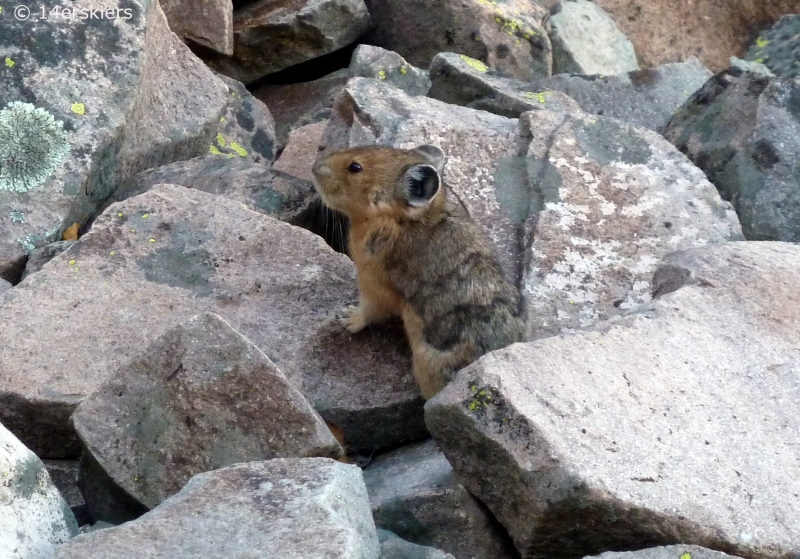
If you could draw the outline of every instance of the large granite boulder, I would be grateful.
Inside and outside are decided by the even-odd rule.
[[[70,508],[52,482],[42,462],[0,423],[0,551],[3,557],[18,559],[49,559],[57,547],[78,533],[78,527]]]
[[[800,242],[800,145],[800,83],[787,78],[774,78],[733,68],[716,76],[690,98],[674,116],[664,130],[664,135],[704,171],[724,199],[732,202],[738,214],[745,237],[750,240],[775,240]]]
[[[81,535],[59,548],[53,559],[83,559],[87,557],[110,559],[228,559],[235,557],[279,557],[289,559],[305,559],[316,557],[335,559],[379,559],[380,548],[360,471],[357,467],[322,458],[282,459],[234,465],[193,477],[180,492],[140,518],[122,525]]]
[[[14,17],[10,7],[4,15],[0,46],[4,59],[0,94],[0,174],[0,278],[18,281],[27,252],[61,238],[64,229],[76,223],[84,223],[112,196],[123,197],[134,175],[145,169],[206,153],[219,125],[227,99],[227,88],[170,31],[157,1],[141,3],[115,0],[104,6],[114,17],[97,17],[99,7],[86,0],[63,0],[48,3],[38,0],[22,5],[34,15],[26,20]],[[61,15],[44,19],[34,16],[46,10],[52,15],[56,9]]]
[[[777,558],[797,555],[800,550],[800,466],[795,448],[800,444],[800,422],[794,406],[800,386],[800,283],[800,247],[789,243],[735,242],[676,252],[666,258],[653,277],[653,291],[658,299],[631,314],[580,333],[561,335],[513,346],[486,356],[460,372],[456,380],[426,404],[426,423],[465,486],[483,501],[507,528],[523,558],[577,557],[606,551],[681,543],[699,545],[744,557]]]
[[[78,406],[71,419],[93,465],[97,465],[116,487],[150,510],[178,491],[193,475],[237,463],[280,458],[294,458],[318,456],[337,458],[342,450],[322,419],[275,365],[256,347],[217,315],[207,312],[165,332],[124,365]],[[119,522],[122,511],[111,517],[96,513],[94,505],[114,489],[98,494],[83,490],[90,513],[95,520]],[[103,513],[113,509],[112,503],[102,503]]]
[[[316,235],[245,208],[240,202],[191,189],[161,184],[144,194],[110,206],[78,242],[6,294],[0,308],[0,420],[41,456],[56,457],[76,456],[79,446],[67,419],[79,402],[98,388],[121,364],[134,358],[156,336],[206,310],[220,315],[266,354],[323,417],[343,429],[347,444],[369,448],[392,446],[423,437],[422,401],[412,375],[407,346],[402,330],[386,326],[351,335],[337,322],[341,309],[358,300],[354,266],[345,256],[335,253]]]

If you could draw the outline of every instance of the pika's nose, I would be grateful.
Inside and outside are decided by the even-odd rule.
[[[312,168],[313,175],[318,178],[328,177],[331,175],[331,171],[329,167],[324,163],[324,160],[318,159],[314,164]]]

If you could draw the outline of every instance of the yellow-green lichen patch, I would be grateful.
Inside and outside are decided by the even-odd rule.
[[[217,147],[212,144],[209,148],[209,153],[215,155],[222,155],[222,154]]]
[[[401,75],[406,75],[407,73],[407,66],[402,66],[399,71]]]
[[[5,64],[8,68],[12,68],[16,64],[14,60],[9,57],[6,57],[5,60]]]
[[[230,145],[230,149],[231,149],[238,155],[243,158],[247,156],[248,154],[249,153],[236,142],[231,142]]]
[[[387,75],[386,74],[385,70],[380,70],[378,73],[378,75],[381,80],[386,80]]]
[[[769,41],[759,36],[756,40],[756,46],[760,49],[762,49],[768,45]]]
[[[488,407],[493,404],[493,398],[491,393],[491,389],[480,388],[476,383],[472,382],[468,385],[472,396],[468,400],[467,407],[470,411],[477,412],[485,410]]]
[[[543,104],[547,101],[546,97],[552,93],[546,91],[542,92],[528,92],[523,92],[523,96],[528,99],[534,100],[538,100],[539,103]]]
[[[463,61],[470,67],[479,72],[484,73],[488,71],[488,67],[483,62],[462,54],[460,56]]]
[[[219,145],[219,146],[223,147],[226,145],[226,141],[224,137],[223,137],[221,133],[216,134],[216,141]]]
[[[73,103],[70,110],[74,113],[80,115],[85,115],[85,113],[86,109],[84,104],[79,102],[74,102],[76,103]]]
[[[680,559],[693,559],[693,557],[691,553],[689,552],[684,552],[680,557]]]

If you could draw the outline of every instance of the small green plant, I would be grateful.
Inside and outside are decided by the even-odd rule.
[[[63,129],[63,122],[55,120],[52,114],[31,104],[17,101],[9,103],[0,113],[0,189],[15,192],[26,192],[43,184],[52,174],[70,150],[67,134]]]

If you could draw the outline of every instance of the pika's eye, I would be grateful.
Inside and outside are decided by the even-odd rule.
[[[349,166],[348,168],[349,172],[354,174],[362,171],[362,167],[359,163],[355,162],[352,162]]]

